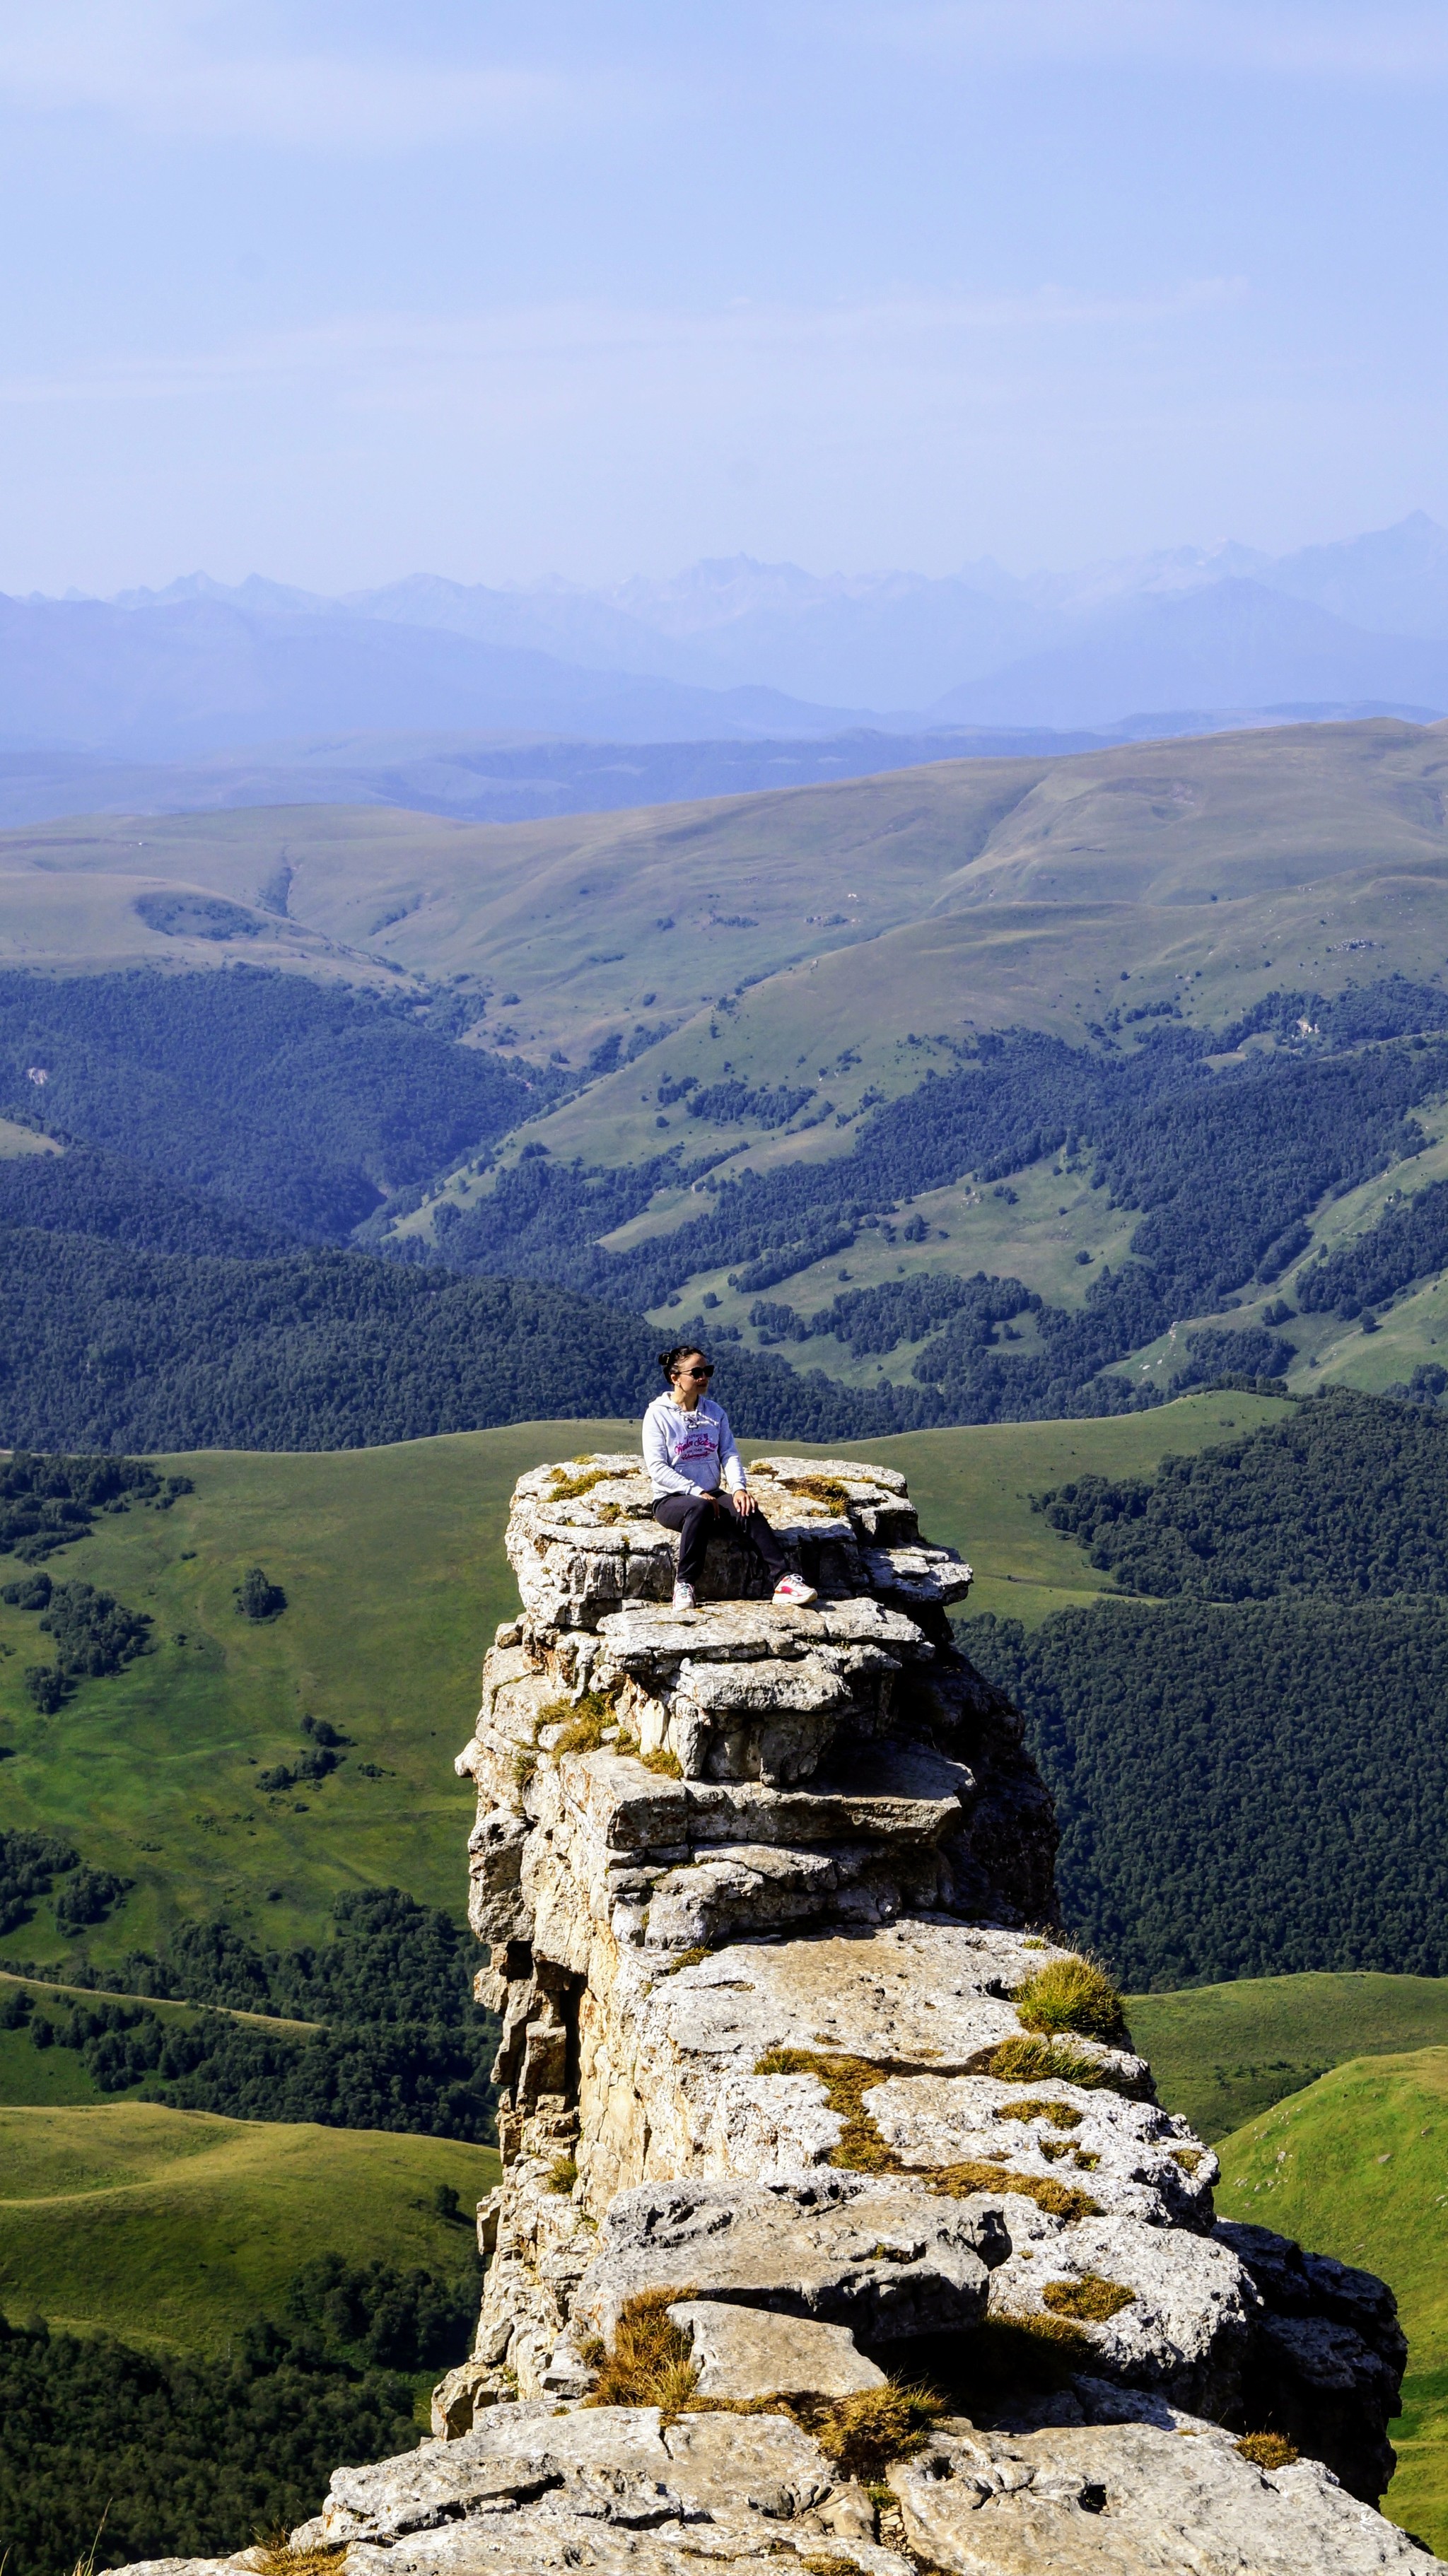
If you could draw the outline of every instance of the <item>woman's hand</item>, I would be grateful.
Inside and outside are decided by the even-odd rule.
[[[757,1507],[753,1496],[746,1487],[740,1487],[733,1490],[730,1497],[734,1511],[742,1518],[748,1517]]]

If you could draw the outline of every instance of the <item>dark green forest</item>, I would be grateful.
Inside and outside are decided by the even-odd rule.
[[[1256,1055],[1214,1074],[1204,1058],[1231,1037],[1157,1024],[1128,1052],[1103,1028],[1094,1051],[1027,1031],[983,1038],[957,1068],[872,1111],[848,1156],[725,1180],[671,1153],[624,1172],[555,1165],[541,1152],[500,1173],[491,1193],[466,1212],[448,1210],[437,1256],[419,1242],[408,1257],[467,1270],[562,1280],[625,1307],[658,1306],[700,1269],[726,1264],[738,1289],[763,1292],[875,1229],[891,1238],[900,1199],[971,1176],[995,1186],[1051,1150],[1092,1163],[1092,1185],[1141,1215],[1125,1266],[1095,1278],[1080,1311],[1049,1307],[1012,1280],[920,1284],[914,1297],[864,1290],[807,1326],[782,1302],[769,1310],[766,1330],[791,1342],[837,1328],[856,1350],[885,1351],[936,1326],[913,1363],[922,1408],[895,1396],[899,1427],[931,1420],[970,1422],[1115,1412],[1158,1399],[1109,1374],[1117,1362],[1185,1316],[1219,1309],[1248,1287],[1273,1281],[1307,1247],[1307,1213],[1423,1145],[1413,1110],[1448,1087],[1448,1047],[1417,1038],[1335,1053],[1324,1043]],[[597,1238],[641,1212],[658,1186],[693,1179],[714,1205],[674,1231],[622,1253],[603,1252]],[[1263,1343],[1259,1327],[1252,1347],[1185,1363],[1181,1384],[1202,1384],[1210,1373],[1277,1375],[1291,1357],[1290,1345]],[[1010,1317],[1032,1312],[1044,1352],[1013,1353]],[[1391,1025],[1418,1004],[1406,985],[1379,1018]]]
[[[387,1221],[464,1153],[486,1167],[496,1139],[577,1079],[457,1044],[469,1014],[235,967],[214,975],[143,972],[64,980],[0,973],[0,1111],[47,1125],[70,1150],[0,1164],[0,1438],[41,1447],[347,1446],[559,1412],[635,1411],[654,1385],[641,1309],[673,1301],[698,1267],[727,1264],[769,1339],[793,1344],[836,1331],[858,1357],[916,1344],[910,1384],[859,1393],[724,1342],[721,1390],[746,1434],[829,1440],[933,1424],[1113,1413],[1161,1400],[1115,1373],[1118,1362],[1175,1322],[1276,1278],[1304,1247],[1308,1211],[1422,1145],[1413,1110],[1448,1087],[1441,995],[1396,979],[1337,1000],[1275,994],[1235,1030],[1214,1033],[1157,1014],[1125,1045],[1114,1015],[1084,1048],[1024,1030],[983,1037],[901,1099],[875,1102],[842,1158],[719,1181],[717,1151],[689,1162],[680,1146],[624,1171],[557,1164],[536,1139],[473,1207],[439,1206],[437,1243],[388,1235]],[[902,1197],[971,1175],[1008,1196],[1008,1174],[1054,1150],[1139,1220],[1125,1264],[1094,1277],[1080,1310],[1051,1308],[1013,1279],[914,1279],[845,1295],[809,1323],[765,1291],[872,1230],[893,1241]],[[1256,1326],[1188,1337],[1172,1391],[1220,1378],[1280,1376],[1292,1345]],[[812,1091],[676,1080],[663,1069],[656,1092],[695,1111],[779,1122],[809,1105]],[[1433,1255],[1442,1213],[1430,1192],[1378,1228],[1371,1289]],[[681,1181],[698,1185],[701,1212],[672,1234],[612,1255],[597,1240]],[[1279,1044],[1214,1072],[1207,1054],[1260,1033]],[[1344,1305],[1360,1290],[1325,1264],[1306,1293]],[[1294,1038],[1297,1005],[1319,1034]]]
[[[590,1298],[530,1281],[469,1277],[320,1248],[265,1261],[203,1260],[146,1254],[79,1236],[0,1230],[0,1438],[31,1448],[169,1451],[211,1447],[338,1450],[537,1418],[639,1414],[659,1388],[657,1331]],[[901,1426],[889,1401],[838,1387],[821,1373],[800,1376],[772,1357],[734,1352],[721,1365],[719,1391],[741,1431],[764,1438],[845,1439]]]
[[[987,1613],[963,1629],[967,1652],[1026,1712],[1029,1742],[1056,1801],[1062,1833],[1057,1882],[1070,1934],[1100,1952],[1126,1986],[1158,1988],[1317,1969],[1448,1975],[1448,1601],[1351,1602],[1301,1598],[1222,1605],[1188,1599],[1159,1606],[1117,1601],[1056,1614],[1031,1633]]]
[[[1059,1878],[1065,1921],[1131,1984],[1160,1986],[1316,1969],[1448,1974],[1448,1419],[1415,1405],[1334,1388],[1282,1408],[1279,1421],[1189,1458],[1166,1456],[1153,1479],[1080,1478],[1034,1499],[1050,1523],[1136,1598],[1055,1614],[1033,1632],[987,1614],[964,1626],[968,1652],[1017,1700],[1063,1825]]]
[[[1448,1594],[1448,1419],[1420,1409],[1334,1387],[1284,1409],[1282,1420],[1192,1457],[1166,1456],[1150,1481],[1082,1477],[1038,1498],[1050,1524],[1077,1541],[1123,1590],[1150,1596],[1192,1595],[1227,1602],[1306,1593],[1337,1601],[1408,1594]]]
[[[458,1155],[498,1137],[561,1085],[542,1068],[519,1076],[494,1055],[432,1034],[406,1005],[302,976],[232,965],[224,970],[171,975],[151,968],[67,979],[0,971],[0,1116],[42,1118],[47,1131],[155,1169],[184,1188],[227,1198],[306,1237],[343,1240],[390,1193],[426,1179]]]
[[[439,2372],[464,2357],[477,2313],[480,2271],[462,2229],[458,2264],[452,2276],[377,2263],[353,2267],[326,2253],[307,2264],[289,2284],[280,2319],[258,2318],[224,2360],[142,2353],[108,2335],[79,2337],[0,2320],[0,2518],[7,2576],[51,2576],[83,2562],[104,2521],[100,2563],[235,2552],[259,2533],[294,2524],[317,2512],[338,2461],[362,2462],[408,2449],[416,2440],[411,2372]]]

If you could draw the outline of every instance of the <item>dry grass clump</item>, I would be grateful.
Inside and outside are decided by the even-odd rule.
[[[1018,2102],[997,2106],[993,2116],[998,2119],[1025,2122],[1041,2119],[1060,2130],[1070,2130],[1080,2126],[1083,2114],[1073,2106],[1051,2099],[1029,2098]]]
[[[850,1498],[848,1488],[838,1480],[820,1476],[806,1476],[776,1480],[784,1483],[788,1492],[802,1495],[841,1514],[848,1513]]]
[[[1189,2176],[1194,2176],[1204,2159],[1204,2151],[1196,2148],[1175,2148],[1170,2151],[1171,2159]]]
[[[902,2170],[897,2156],[881,2137],[874,2120],[864,2107],[864,2093],[888,2078],[890,2068],[850,2055],[829,2055],[810,2050],[786,2047],[766,2051],[753,2068],[756,2075],[807,2074],[818,2078],[825,2090],[829,2106],[844,2122],[841,2138],[829,2158],[832,2165],[860,2171],[891,2172]]]
[[[983,2192],[995,2192],[1027,2197],[1043,2210],[1068,2222],[1100,2214],[1099,2204],[1086,2193],[1047,2177],[1027,2176],[992,2161],[970,2160],[930,2170],[924,2177],[934,2192],[960,2198]]]
[[[540,1714],[540,1725],[562,1724],[563,1730],[553,1748],[555,1755],[589,1752],[602,1749],[604,1730],[618,1725],[617,1714],[611,1702],[597,1693],[587,1690],[575,1703],[564,1700],[549,1704]]]
[[[576,2160],[572,2155],[560,2154],[554,2161],[545,2179],[545,2188],[550,2192],[560,2194],[571,2193],[577,2181],[578,2171]]]
[[[692,2359],[690,2339],[667,2315],[668,2307],[695,2295],[691,2289],[674,2287],[644,2292],[627,2301],[620,2313],[611,2346],[604,2350],[595,2343],[587,2346],[582,2357],[600,2371],[594,2392],[583,2401],[586,2407],[656,2405],[667,2415],[680,2413],[693,2398],[699,2373]]]
[[[1056,2162],[1066,2157],[1080,2170],[1095,2171],[1101,2162],[1099,2154],[1071,2144],[1065,2140],[1046,2141],[1037,2141],[1038,2151],[1048,2162]]]
[[[1297,2446],[1280,2433],[1263,2432],[1245,2436],[1236,2442],[1235,2447],[1239,2455],[1260,2469],[1271,2471],[1289,2466],[1297,2462],[1300,2456]]]
[[[1026,1980],[1013,1997],[1018,2017],[1026,2030],[1047,2035],[1074,2033],[1113,2045],[1123,2045],[1127,2038],[1121,1995],[1105,1972],[1088,1959],[1073,1957],[1049,1961]]]
[[[878,2479],[886,2466],[917,2451],[927,2440],[930,2427],[945,2410],[943,2399],[925,2385],[904,2387],[888,2381],[885,2386],[858,2392],[834,2402],[822,2420],[809,2426],[825,2453],[838,2466],[843,2476],[867,2484]]]
[[[1010,2037],[970,2062],[969,2072],[989,2075],[1006,2082],[1064,2081],[1083,2089],[1098,2089],[1111,2085],[1112,2071],[1084,2053],[1054,2039],[1022,2034]]]
[[[682,1765],[676,1753],[666,1747],[660,1746],[638,1757],[645,1768],[654,1773],[676,1779],[682,1779],[684,1775]]]
[[[1099,2205],[1083,2192],[1049,2178],[1019,2174],[1002,2161],[980,2158],[933,2168],[905,2167],[896,2151],[883,2139],[863,2097],[892,2074],[890,2066],[856,2057],[783,2046],[766,2052],[755,2064],[756,2075],[809,2073],[822,2083],[830,2107],[844,2122],[841,2136],[829,2159],[835,2167],[877,2173],[917,2173],[931,2190],[954,2198],[992,2191],[1028,2197],[1046,2212],[1071,2220],[1099,2214]],[[1042,2047],[1039,2041],[1010,2041],[1004,2047]],[[1028,2071],[1061,2074],[1060,2064]]]
[[[584,1472],[571,1476],[561,1467],[554,1470],[551,1485],[546,1499],[550,1501],[577,1500],[608,1479],[613,1471],[607,1469],[594,1469],[585,1467]]]
[[[277,2527],[267,2534],[258,2534],[251,2556],[258,2576],[338,2576],[346,2553],[346,2543],[314,2543],[297,2547],[290,2542],[284,2527]],[[90,2567],[83,2561],[74,2576],[90,2576]]]
[[[1088,2271],[1073,2281],[1055,2281],[1046,2283],[1041,2294],[1044,2306],[1055,2316],[1082,2322],[1104,2322],[1134,2301],[1137,2294],[1129,2287]]]
[[[713,1954],[709,1945],[697,1945],[675,1956],[659,1972],[660,1976],[672,1976],[684,1969],[701,1963]]]

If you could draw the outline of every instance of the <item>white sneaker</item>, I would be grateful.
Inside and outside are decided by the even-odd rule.
[[[806,1606],[816,1601],[818,1592],[799,1577],[787,1575],[776,1585],[772,1598],[775,1603],[797,1606]]]
[[[674,1585],[671,1606],[675,1611],[695,1609],[697,1605],[693,1585],[679,1579]]]

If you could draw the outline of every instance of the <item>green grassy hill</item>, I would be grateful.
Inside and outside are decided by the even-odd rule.
[[[108,1924],[67,1945],[56,1931],[50,1900],[0,1942],[0,1966],[83,1951],[99,1966],[161,1941],[176,1922],[226,1909],[255,1938],[281,1947],[325,1934],[335,1896],[358,1885],[400,1884],[420,1901],[461,1913],[471,1790],[451,1770],[475,1714],[480,1664],[496,1623],[517,1608],[502,1543],[511,1486],[527,1466],[597,1447],[637,1447],[638,1424],[570,1420],[341,1453],[187,1455],[196,1490],[166,1511],[101,1516],[91,1537],[49,1561],[55,1579],[83,1576],[154,1619],[155,1650],[112,1678],[87,1681],[55,1716],[38,1715],[21,1681],[45,1650],[34,1616],[0,1603],[0,1734],[5,1823],[69,1834],[89,1865],[120,1871],[135,1887]],[[1034,1620],[1095,1593],[1103,1579],[1029,1508],[1029,1493],[1088,1468],[1111,1476],[1150,1470],[1166,1449],[1191,1450],[1273,1415],[1272,1400],[1232,1395],[1191,1398],[1140,1417],[932,1432],[855,1446],[908,1475],[929,1532],[966,1552],[978,1570],[973,1604]],[[257,1773],[299,1753],[302,1715],[328,1720],[351,1740],[339,1771],[297,1792],[262,1793]],[[237,1615],[233,1587],[258,1562],[289,1598],[284,1615],[260,1626]]]
[[[55,2329],[105,2330],[133,2343],[219,2353],[258,2313],[277,2313],[287,2284],[302,2263],[327,2250],[359,2262],[381,2256],[400,2269],[419,2264],[446,2275],[461,2268],[469,2240],[472,2205],[498,2180],[499,2160],[491,2149],[419,2137],[262,2122],[242,2122],[129,2101],[100,2107],[0,2108],[0,2306],[15,2320],[39,2311]],[[439,2184],[455,2189],[464,2216],[448,2222],[433,2202]]]
[[[1199,1003],[1213,1016],[1242,1006],[1263,963],[1333,958],[1370,909],[1385,965],[1420,966],[1423,932],[1444,906],[1448,834],[1432,787],[1440,730],[1381,721],[1267,729],[1051,759],[961,761],[823,786],[512,826],[470,825],[378,808],[307,807],[164,817],[71,820],[0,835],[8,902],[0,959],[29,963],[224,962],[229,942],[152,930],[134,909],[138,892],[176,882],[252,906],[284,861],[290,871],[286,918],[261,910],[239,954],[367,975],[380,959],[432,978],[483,971],[499,995],[493,1016],[529,1047],[581,1046],[632,1011],[678,1016],[761,974],[738,1030],[784,1072],[804,1042],[810,1058],[970,1018],[1068,1027],[1089,1014],[1094,985],[1132,974],[1204,970]]]
[[[87,1861],[133,1878],[134,1892],[88,1950],[99,1961],[157,1943],[178,1919],[228,1908],[258,1936],[281,1946],[324,1933],[335,1896],[357,1885],[400,1883],[421,1901],[461,1913],[471,1792],[451,1771],[475,1713],[480,1665],[495,1624],[517,1606],[501,1543],[510,1488],[525,1466],[619,1437],[617,1425],[565,1422],[352,1452],[284,1456],[218,1453],[186,1458],[197,1489],[167,1513],[102,1517],[93,1536],[49,1563],[54,1576],[81,1575],[155,1618],[155,1650],[114,1678],[87,1682],[55,1717],[40,1717],[22,1686],[22,1671],[44,1646],[33,1617],[0,1604],[0,1740],[15,1749],[3,1772],[6,1823],[70,1833]],[[329,1780],[279,1797],[258,1791],[257,1771],[298,1755],[303,1713],[329,1720],[351,1739],[344,1764]],[[282,1617],[259,1625],[238,1616],[232,1590],[256,1562],[288,1593]],[[0,1944],[0,1962],[61,1954],[45,1908]]]
[[[1385,2501],[1390,2516],[1441,2552],[1448,2550],[1448,2196],[1444,2190],[1444,2146],[1448,2139],[1448,2048],[1437,2046],[1409,2054],[1353,2059],[1239,2130],[1218,2146],[1224,2171],[1216,2202],[1222,2215],[1252,2220],[1384,2277],[1394,2289],[1411,2348],[1401,2416],[1391,2428],[1400,2464]]]
[[[1448,1979],[1362,1973],[1306,1974],[1239,1981],[1130,1998],[1129,2021],[1138,2046],[1151,2062],[1161,2099],[1209,2141],[1217,2142],[1349,2059],[1448,2046]]]

